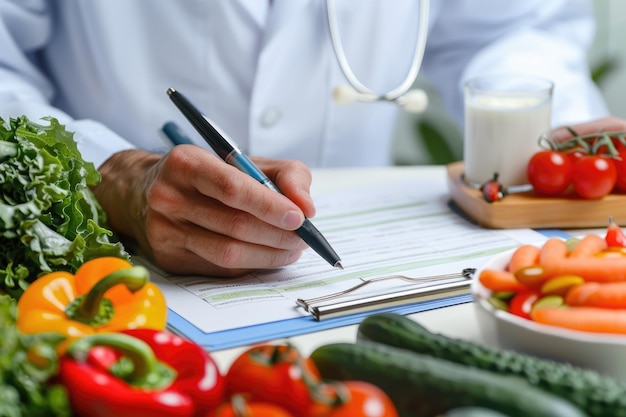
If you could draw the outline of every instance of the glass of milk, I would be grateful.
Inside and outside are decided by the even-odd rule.
[[[465,105],[464,150],[464,176],[467,181],[474,184],[481,184],[493,178],[497,173],[499,182],[505,187],[516,186],[528,184],[527,172],[527,164],[532,155],[541,149],[539,145],[539,138],[550,131],[552,94],[554,85],[550,80],[521,76],[509,76],[499,75],[471,79],[466,82],[464,95]]]

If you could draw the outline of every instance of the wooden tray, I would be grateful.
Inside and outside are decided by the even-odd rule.
[[[613,216],[615,222],[621,226],[626,226],[626,194],[610,194],[599,200],[587,200],[579,198],[574,195],[567,195],[561,198],[539,197],[532,191],[508,194],[501,201],[490,203],[485,200],[480,190],[469,186],[462,180],[463,168],[463,162],[458,162],[447,165],[447,181],[452,201],[471,218],[483,227],[494,228],[600,228],[607,227],[609,216]]]

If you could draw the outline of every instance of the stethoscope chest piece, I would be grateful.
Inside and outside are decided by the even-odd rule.
[[[428,103],[428,97],[425,91],[421,89],[411,89],[402,95],[394,99],[388,99],[383,96],[379,96],[360,93],[354,88],[349,85],[343,84],[336,86],[333,90],[333,100],[339,104],[345,105],[354,103],[358,101],[366,102],[385,101],[393,101],[406,111],[412,113],[421,113],[426,110]]]

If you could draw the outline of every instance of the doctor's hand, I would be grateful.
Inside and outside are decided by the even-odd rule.
[[[577,124],[570,126],[571,129],[581,136],[598,132],[607,132],[626,131],[626,120],[612,116],[597,119],[587,122]],[[565,127],[561,127],[552,131],[550,135],[552,139],[556,140],[558,142],[563,142],[573,137],[572,133]]]
[[[102,181],[93,191],[106,213],[109,225],[115,232],[134,239],[145,254],[149,256],[162,268],[173,273],[221,276],[236,276],[251,270],[279,267],[295,262],[307,246],[294,231],[302,224],[305,215],[310,218],[316,213],[310,195],[311,173],[303,163],[294,161],[253,158],[259,167],[281,190],[285,196],[268,189],[246,174],[227,164],[209,151],[193,145],[179,145],[163,156],[138,150],[125,151],[114,155],[101,166]]]

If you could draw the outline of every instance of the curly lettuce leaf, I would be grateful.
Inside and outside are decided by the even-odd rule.
[[[95,257],[106,256],[129,257],[121,243],[115,241],[113,232],[108,229],[105,214],[89,187],[99,184],[100,175],[93,164],[83,160],[72,134],[54,118],[47,118],[48,124],[37,124],[23,116],[7,121],[0,119],[0,245],[3,249],[0,253],[0,290],[8,293],[17,298],[29,284],[42,274],[55,270],[65,270],[73,273],[84,262]]]
[[[57,344],[63,340],[63,336],[52,333],[40,333],[36,335],[27,335],[19,333],[16,326],[16,301],[7,295],[0,295],[0,363],[0,417],[68,417],[72,414],[67,393],[64,387],[53,383],[53,378],[58,372],[58,357],[55,350]],[[37,366],[28,359],[34,353],[42,359]]]

